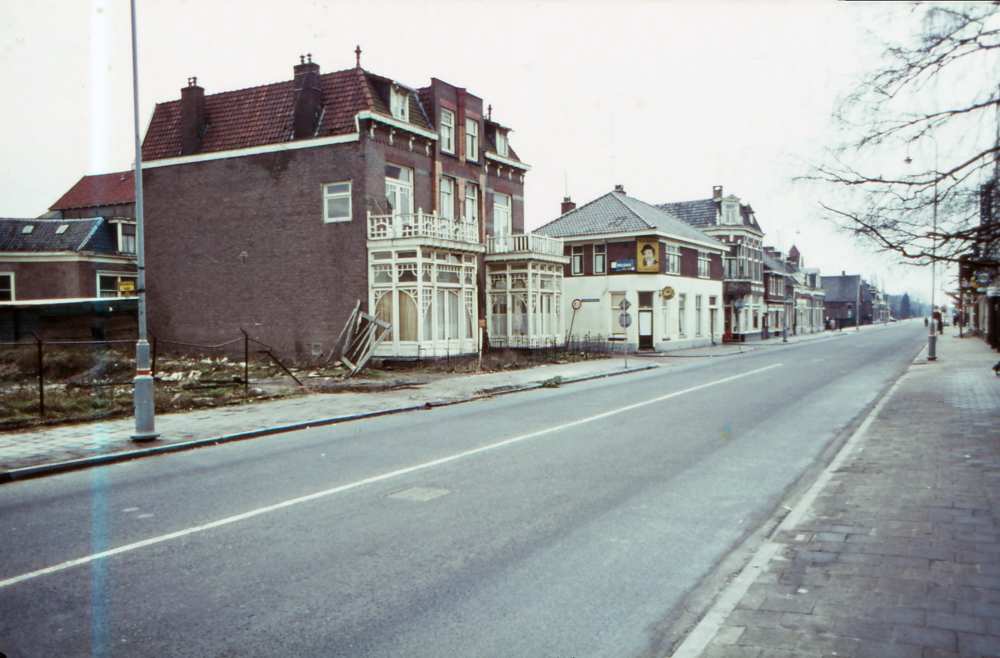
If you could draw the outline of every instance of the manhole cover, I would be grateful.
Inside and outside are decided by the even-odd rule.
[[[789,530],[783,530],[776,533],[771,537],[771,541],[776,543],[793,544],[808,544],[816,534],[814,532]]]
[[[413,487],[386,495],[386,497],[390,497],[418,501],[428,501],[452,492],[446,489],[429,487]]]

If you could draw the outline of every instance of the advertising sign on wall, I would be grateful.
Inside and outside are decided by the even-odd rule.
[[[637,243],[637,260],[639,272],[648,272],[657,273],[659,270],[659,263],[658,258],[659,256],[658,241],[649,241],[639,240]]]

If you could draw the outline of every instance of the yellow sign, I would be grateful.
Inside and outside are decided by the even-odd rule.
[[[662,295],[663,299],[668,300],[674,299],[675,292],[673,288],[669,286],[667,286],[662,289]]]
[[[135,291],[135,282],[128,280],[121,280],[119,283],[119,292],[131,292]]]
[[[650,272],[655,273],[659,271],[659,255],[658,242],[639,240],[637,243],[637,272]]]

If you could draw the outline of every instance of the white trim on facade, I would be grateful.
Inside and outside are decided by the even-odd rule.
[[[525,171],[530,171],[532,167],[524,163],[500,155],[494,152],[486,151],[485,154],[485,158],[496,162],[502,164]]]
[[[88,262],[110,264],[136,264],[135,256],[119,256],[104,254],[56,252],[2,252],[0,256],[0,262]]]
[[[143,162],[141,166],[145,169],[241,157],[260,154],[325,146],[360,141],[360,133],[349,133],[341,135],[297,141],[278,143],[246,148],[152,160]],[[385,122],[400,123],[395,120],[384,118],[379,118]],[[420,135],[427,136],[425,131],[420,131]],[[412,126],[406,129],[421,130]]]

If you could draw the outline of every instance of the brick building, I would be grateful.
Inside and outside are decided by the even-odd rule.
[[[722,324],[719,315],[725,246],[669,213],[627,195],[620,185],[616,190],[577,208],[568,198],[563,203],[561,217],[535,230],[537,234],[563,239],[568,260],[563,275],[566,321],[575,337],[620,335],[631,350],[672,350],[711,344],[721,339]],[[628,319],[622,321],[623,301],[628,303]]]
[[[537,253],[523,239],[523,183],[527,167],[508,142],[510,129],[493,120],[491,108],[469,91],[435,79],[419,90],[360,68],[360,49],[356,68],[321,74],[319,64],[305,58],[294,67],[292,80],[208,96],[192,77],[178,99],[157,105],[143,144],[147,281],[150,327],[161,336],[201,343],[222,342],[244,329],[253,337],[296,357],[323,352],[335,341],[356,303],[393,325],[377,355],[405,357],[432,357],[476,352],[479,327],[487,319],[485,273],[487,265],[538,274],[559,264],[561,249],[547,244]],[[490,340],[501,340],[520,328],[495,323]],[[526,313],[541,312],[528,298]]]
[[[723,186],[714,186],[712,198],[691,201],[657,204],[656,207],[673,215],[726,245],[730,251],[724,258],[723,312],[723,332],[726,340],[742,341],[759,339],[767,333],[767,308],[764,297],[764,272],[762,242],[764,234],[750,205],[742,203],[740,198],[733,195],[723,196]]]

